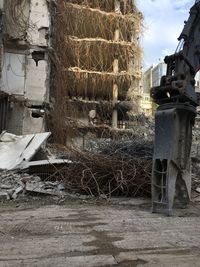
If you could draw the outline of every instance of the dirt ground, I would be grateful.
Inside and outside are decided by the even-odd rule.
[[[19,200],[2,203],[0,207],[0,267],[33,266],[38,267],[56,266],[83,267],[118,266],[123,267],[148,266],[200,266],[200,203],[191,203],[190,207],[175,212],[174,216],[170,217],[151,213],[150,201],[142,199],[113,199],[109,201],[52,198],[30,197]]]

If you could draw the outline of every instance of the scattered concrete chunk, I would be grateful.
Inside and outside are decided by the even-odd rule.
[[[197,188],[196,191],[198,193],[200,193],[200,188]]]
[[[12,196],[13,199],[15,199],[19,196],[17,195],[22,192],[24,188],[25,187],[21,186],[16,189],[15,190]]]
[[[0,187],[2,189],[7,189],[5,190],[11,189],[11,185],[9,185],[1,184]]]
[[[0,192],[0,201],[9,200],[10,200],[10,197],[8,193],[6,192]]]
[[[26,173],[18,173],[14,171],[0,171],[0,192],[1,196],[0,199],[17,199],[20,194],[28,192],[40,193],[50,195],[54,195],[58,196],[66,194],[62,191],[66,190],[62,181],[42,181],[40,177],[35,175],[30,175]]]
[[[59,195],[63,194],[63,192],[64,188],[63,183],[57,182],[27,182],[26,185],[26,191],[50,195]]]

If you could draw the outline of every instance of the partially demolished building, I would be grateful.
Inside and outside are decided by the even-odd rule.
[[[0,32],[1,76],[0,103],[0,131],[5,130],[15,134],[22,134],[43,132],[45,129],[45,107],[49,100],[49,62],[48,58],[49,32],[50,23],[49,14],[48,1],[44,0],[33,0],[29,1],[25,0],[16,1],[10,0],[0,0],[0,20],[1,25]]]
[[[138,113],[138,101],[141,76],[141,51],[139,43],[141,28],[142,17],[132,0],[21,0],[0,0],[1,15],[0,42],[1,63],[0,116],[0,130],[6,130],[15,134],[24,134],[42,132],[47,128],[53,132],[54,140],[60,143],[66,143],[67,137],[71,140],[84,136],[91,132],[101,135],[105,128],[128,128],[127,112]]]
[[[138,11],[133,0],[64,0],[57,0],[56,11],[53,18],[54,32],[54,51],[56,52],[55,63],[54,91],[56,104],[54,114],[56,114],[54,119],[55,133],[59,140],[65,141],[66,136],[84,136],[92,132],[98,136],[102,136],[102,132],[105,132],[106,127],[119,128],[128,128],[127,121],[127,111],[138,112],[138,98],[141,75],[141,52],[139,40],[141,29],[142,15]]]

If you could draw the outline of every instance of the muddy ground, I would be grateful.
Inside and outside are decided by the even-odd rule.
[[[25,198],[1,203],[0,210],[0,267],[33,266],[46,266],[88,267],[113,266],[129,267],[140,266],[200,266],[200,202],[193,203],[188,207],[184,209],[175,211],[174,216],[170,217],[151,213],[150,199],[114,199],[110,200],[78,199],[61,199],[57,197],[52,197],[30,196]]]

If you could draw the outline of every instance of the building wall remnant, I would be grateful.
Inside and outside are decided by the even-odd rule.
[[[8,106],[7,123],[3,130],[8,130],[14,134],[22,134],[37,133],[45,130],[46,126],[45,115],[44,111],[49,102],[49,83],[50,63],[48,54],[50,43],[50,22],[49,1],[45,0],[0,0],[0,6],[2,15],[2,49],[0,49],[2,57],[1,66],[2,65],[0,87],[0,92],[4,92],[9,95]]]

